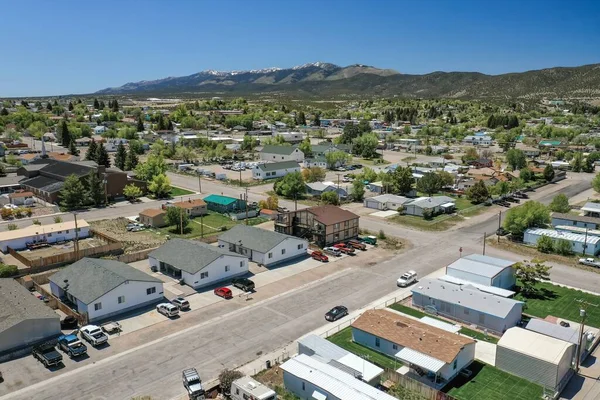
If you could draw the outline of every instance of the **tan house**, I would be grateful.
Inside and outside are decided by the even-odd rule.
[[[200,199],[193,200],[189,199],[188,201],[185,201],[174,203],[173,206],[179,207],[185,210],[185,211],[189,217],[196,217],[202,215],[207,215],[207,205],[204,200]]]
[[[162,227],[166,226],[166,211],[161,209],[146,209],[139,213],[139,222],[145,225],[156,227]]]

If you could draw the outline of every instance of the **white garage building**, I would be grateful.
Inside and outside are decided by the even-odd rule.
[[[385,194],[381,195],[363,199],[364,207],[373,209],[382,210],[393,210],[395,211],[402,206],[413,200],[408,198],[391,194]]]
[[[510,289],[514,287],[516,283],[516,279],[513,266],[516,262],[498,258],[476,254],[471,254],[461,258],[446,267],[446,275],[466,281],[478,284],[506,289]]]
[[[26,248],[27,243],[45,242],[52,243],[60,241],[67,241],[75,239],[75,221],[68,221],[60,223],[47,225],[33,225],[20,229],[0,232],[0,249],[3,253],[7,253],[9,247],[15,250],[21,250]],[[79,219],[77,225],[78,235],[79,239],[88,237],[90,229],[89,225],[84,219]]]
[[[220,235],[218,240],[219,246],[232,252],[238,253],[261,265],[268,266],[283,262],[299,257],[307,255],[308,245],[308,240],[260,228],[244,225],[237,225]]]

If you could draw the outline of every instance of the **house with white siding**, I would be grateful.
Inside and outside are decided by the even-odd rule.
[[[68,221],[60,223],[45,225],[34,225],[19,229],[0,232],[0,249],[3,253],[7,253],[9,247],[15,250],[21,250],[26,248],[28,243],[53,243],[74,240],[76,235],[80,239],[90,237],[90,228],[88,223],[84,219],[79,219],[77,223],[77,234],[74,221]]]
[[[413,200],[406,197],[390,194],[384,194],[379,196],[369,197],[365,198],[363,202],[364,207],[373,209],[382,210],[394,210],[394,211],[408,203]]]
[[[297,161],[282,161],[282,162],[259,164],[255,166],[252,170],[252,175],[253,179],[259,180],[263,180],[279,178],[284,176],[290,173],[296,172],[300,172],[301,168]]]
[[[570,214],[567,214],[554,212],[551,216],[551,223],[553,227],[562,226],[569,226],[581,228],[586,228],[595,230],[599,228],[600,224],[600,218]]]
[[[265,161],[278,162],[287,161],[304,162],[305,155],[298,147],[279,145],[265,145],[260,152],[260,159]]]
[[[183,280],[185,284],[195,289],[207,286],[248,273],[248,258],[242,255],[231,252],[224,248],[210,245],[202,242],[182,239],[170,239],[160,247],[149,254],[149,263],[152,269]]]

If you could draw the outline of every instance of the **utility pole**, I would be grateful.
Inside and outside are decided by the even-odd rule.
[[[581,320],[580,323],[580,330],[578,340],[576,366],[575,372],[578,372],[580,367],[581,350],[583,343],[584,325],[587,315],[587,307],[591,306],[598,307],[598,304],[590,303],[582,299],[576,299],[575,301],[581,304],[580,313]]]
[[[500,230],[501,226],[501,211],[499,211],[498,218],[498,230]],[[497,233],[497,240],[499,244],[500,241],[500,237]]]
[[[585,233],[585,238],[583,246],[583,252],[584,256],[585,256],[587,248],[587,242],[588,232],[588,228],[586,224]]]
[[[484,232],[483,245],[483,253],[481,254],[485,255],[486,243],[487,232]]]
[[[297,211],[297,193],[294,193],[294,199],[295,207],[295,211]]]
[[[75,257],[75,261],[78,261],[79,259],[79,253],[78,234],[77,216],[77,212],[73,212],[74,217],[75,229],[75,238],[74,247]]]
[[[105,203],[105,204],[108,208],[108,204],[107,189],[107,179],[106,174],[103,182],[104,184]]]
[[[248,224],[248,192],[249,188],[247,186],[245,189],[245,204],[246,218],[245,222],[247,226]]]
[[[180,208],[180,234],[183,235],[183,208]]]
[[[338,173],[336,174],[338,179],[337,180],[337,188],[339,194],[340,184],[340,175],[342,174]]]
[[[239,184],[241,188],[242,185],[242,171],[240,168],[239,173]]]
[[[200,173],[198,176],[199,189],[199,193],[202,193],[201,175]]]

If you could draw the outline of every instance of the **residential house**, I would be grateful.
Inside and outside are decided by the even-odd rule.
[[[6,174],[8,175],[0,178],[0,194],[12,193],[21,189],[20,181],[24,178],[15,174]]]
[[[139,222],[146,226],[154,227],[158,228],[163,227],[167,225],[166,218],[166,210],[160,209],[145,209],[139,213]]]
[[[600,218],[570,214],[560,213],[554,212],[551,216],[552,220],[551,221],[552,226],[556,227],[559,226],[568,226],[592,229],[594,230],[599,229],[600,225]]]
[[[40,159],[41,155],[38,153],[28,153],[24,154],[21,154],[17,156],[17,160],[21,162],[22,165],[27,165],[32,162],[36,160]]]
[[[491,136],[483,135],[485,136],[479,136],[476,135],[472,136],[467,136],[463,139],[463,143],[465,144],[469,144],[477,146],[489,146],[493,144],[493,140]]]
[[[111,260],[83,258],[49,277],[51,293],[75,309],[79,314],[86,315],[89,322],[101,320],[136,309],[154,304],[164,299],[162,281],[122,262]]]
[[[373,209],[382,210],[393,210],[395,211],[402,207],[413,200],[402,196],[390,194],[384,194],[382,195],[366,198],[365,198],[363,202],[364,207]]]
[[[493,165],[493,161],[490,159],[481,158],[476,160],[469,162],[469,166],[470,164],[476,168],[491,168]]]
[[[184,201],[178,202],[173,203],[172,206],[182,208],[189,217],[193,218],[199,216],[208,214],[207,207],[207,203],[202,199],[197,199],[193,200],[188,198],[188,201]]]
[[[307,136],[303,133],[299,132],[276,132],[272,135],[275,136],[281,136],[286,143],[294,144],[298,144],[302,142],[305,138]]]
[[[10,353],[58,336],[61,332],[59,315],[44,303],[34,296],[13,278],[0,279],[0,302],[2,306],[0,312],[0,360],[5,361],[10,357]]]
[[[208,210],[215,211],[221,213],[227,213],[239,211],[244,210],[246,206],[246,201],[238,198],[231,197],[220,195],[212,194],[202,199],[206,202]]]
[[[316,182],[306,183],[307,193],[312,196],[320,196],[326,192],[333,192],[337,193],[340,198],[346,198],[348,195],[347,188],[339,187],[334,182],[328,181],[326,182]]]
[[[95,135],[100,135],[106,132],[107,130],[106,126],[101,125],[94,127],[93,131]]]
[[[321,247],[329,246],[338,242],[358,237],[359,221],[359,216],[351,212],[332,205],[325,205],[323,206],[313,207],[281,214],[275,219],[275,231],[294,236],[307,239],[314,242]]]
[[[416,138],[401,138],[397,141],[400,148],[410,148],[421,144],[421,140]]]
[[[90,228],[88,223],[82,219],[78,219],[77,224],[77,234],[75,231],[75,221],[69,221],[46,225],[34,225],[19,229],[0,232],[0,249],[3,253],[7,253],[9,247],[15,250],[21,250],[27,248],[27,244],[40,242],[45,243],[53,243],[74,240],[76,236],[80,239],[82,239],[90,236]]]
[[[252,170],[252,175],[253,179],[262,180],[279,178],[284,176],[290,173],[296,172],[300,172],[301,169],[299,164],[295,161],[285,161],[281,162],[260,164],[257,164]]]
[[[474,360],[475,354],[475,341],[465,336],[461,336],[424,323],[395,312],[382,309],[366,311],[351,324],[353,342],[398,359],[411,369],[408,375],[427,375],[433,377],[433,385],[450,381]]]
[[[576,233],[539,228],[529,228],[524,233],[523,243],[536,246],[540,237],[545,236],[551,238],[555,244],[560,240],[565,240],[570,243],[572,252],[579,254],[584,254],[594,256],[600,253],[600,237],[596,236],[588,235],[584,233]]]
[[[488,329],[499,334],[521,322],[523,303],[512,299],[484,292],[470,285],[456,285],[445,281],[434,279],[422,279],[412,290],[412,305],[471,325],[475,325],[482,329]]]
[[[552,150],[567,147],[567,143],[565,143],[560,140],[541,140],[538,144],[539,149]]]
[[[516,284],[516,279],[514,267],[516,263],[512,261],[493,257],[476,254],[470,254],[459,259],[446,267],[446,275],[461,279],[469,282],[511,290]]]
[[[31,192],[19,190],[8,195],[9,201],[11,204],[19,206],[30,205],[34,203],[34,194]]]
[[[584,212],[584,216],[596,218],[600,218],[600,203],[590,202],[586,202],[583,207],[582,206],[580,210]]]
[[[547,389],[552,389],[555,396],[566,386],[573,373],[572,364],[573,356],[576,346],[575,344],[522,328],[514,327],[505,332],[497,345],[495,366],[499,369],[537,384]]]
[[[306,256],[308,248],[308,241],[297,237],[256,227],[245,225],[237,225],[220,235],[218,239],[219,247],[226,249],[231,252],[238,253],[261,265],[269,266],[288,261],[295,258]]]
[[[431,159],[428,161],[428,165],[432,168],[445,168],[443,167],[447,164],[447,160],[445,158],[441,157],[437,157],[433,159]]]
[[[229,251],[224,248],[210,245],[202,242],[182,239],[171,239],[149,254],[149,263],[153,271],[159,271],[183,280],[184,283],[196,289],[207,286],[248,273],[248,258]]]
[[[384,193],[384,185],[381,180],[376,182],[371,182],[367,184],[367,186],[368,190],[374,193],[380,194]]]
[[[304,162],[305,155],[298,147],[278,145],[265,145],[260,152],[260,159],[266,161],[278,162],[287,161]]]
[[[453,198],[446,196],[436,196],[434,197],[420,197],[409,202],[404,205],[404,213],[407,215],[424,216],[424,211],[429,210],[434,215],[453,212],[455,208],[455,201]]]
[[[306,168],[318,167],[321,168],[326,169],[328,168],[328,164],[326,158],[323,156],[317,156],[309,158],[305,158],[303,166]]]
[[[346,153],[351,154],[352,150],[352,144],[336,144],[329,142],[323,142],[312,146],[311,149],[313,157],[324,156],[330,152],[341,151]]]

